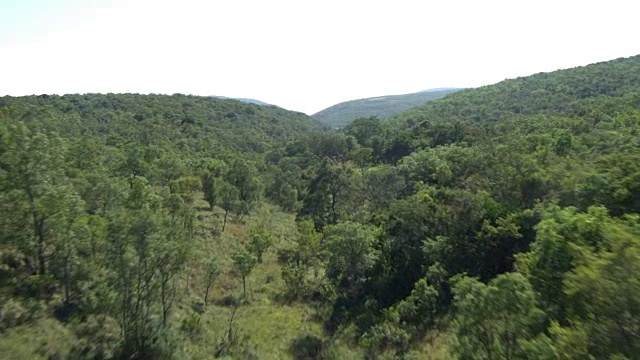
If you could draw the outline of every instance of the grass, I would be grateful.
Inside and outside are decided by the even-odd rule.
[[[324,332],[322,323],[313,304],[305,303],[286,303],[281,300],[285,287],[281,274],[282,268],[277,255],[279,249],[290,248],[298,235],[294,215],[281,212],[276,206],[262,205],[248,217],[229,221],[224,233],[215,232],[222,217],[215,217],[202,200],[198,200],[192,205],[198,209],[198,226],[190,269],[179,275],[177,287],[179,293],[174,304],[170,321],[172,325],[170,332],[176,341],[176,359],[213,359],[218,345],[229,328],[229,321],[236,302],[242,295],[242,284],[240,278],[233,269],[232,255],[247,244],[251,228],[260,226],[269,230],[274,239],[274,243],[263,256],[263,260],[247,278],[247,299],[238,307],[233,324],[238,333],[246,336],[248,346],[258,354],[260,359],[302,359],[308,349],[322,348],[326,359],[362,359],[364,354],[362,349],[355,344],[349,336],[337,336],[331,340]],[[56,319],[51,312],[53,305],[49,303],[49,307],[31,322],[5,330],[0,337],[0,359],[46,359],[67,354],[78,340],[74,333],[74,325]],[[209,306],[204,306],[204,281],[207,263],[213,257],[220,260],[223,270],[211,289]],[[184,330],[183,325],[193,325],[193,331]],[[215,213],[220,213],[222,209],[215,209]]]
[[[68,353],[75,339],[74,335],[61,323],[53,318],[42,318],[35,321],[22,325],[14,327],[2,333],[0,337],[0,358],[5,359],[42,359],[55,358],[56,355]]]
[[[221,261],[224,271],[215,282],[210,293],[209,306],[199,315],[202,326],[202,334],[196,342],[184,337],[185,345],[181,346],[177,357],[191,359],[214,359],[214,347],[227,332],[234,302],[242,296],[241,278],[233,270],[232,255],[248,243],[250,228],[261,227],[268,229],[275,241],[263,256],[263,260],[247,278],[247,300],[238,308],[234,321],[239,333],[246,335],[261,359],[292,359],[292,346],[296,340],[308,336],[319,339],[324,343],[333,359],[362,359],[362,352],[350,344],[330,340],[324,335],[322,323],[317,320],[316,311],[311,304],[284,304],[279,300],[286,287],[281,277],[282,266],[278,263],[277,250],[285,248],[290,248],[298,235],[294,215],[284,213],[274,206],[262,205],[249,216],[241,220],[231,217],[223,233],[215,235],[215,229],[222,228],[215,220],[221,221],[223,214],[221,209],[215,209],[213,214],[200,199],[194,205],[199,209],[198,214],[200,221],[198,241],[196,245],[198,256],[201,260],[193,265],[188,293],[177,306],[174,315],[175,323],[179,324],[194,313],[194,309],[203,308],[205,270],[207,259],[215,257]]]

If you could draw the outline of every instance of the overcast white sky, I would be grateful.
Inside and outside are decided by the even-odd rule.
[[[409,93],[436,87],[477,87],[510,78],[640,54],[638,15],[640,6],[631,1],[565,1],[561,0],[511,1],[425,1],[240,0],[180,1],[139,0],[0,0],[0,95],[21,95],[51,93],[121,92],[209,95],[252,98],[311,114],[341,101],[391,94]]]

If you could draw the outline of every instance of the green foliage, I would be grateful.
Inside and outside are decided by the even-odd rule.
[[[118,352],[120,329],[115,319],[107,316],[99,316],[91,315],[79,324],[74,324],[74,331],[79,341],[73,344],[69,357],[73,358],[108,359],[115,358]]]
[[[222,231],[224,232],[226,225],[229,212],[239,212],[240,210],[239,190],[232,185],[224,181],[218,183],[218,186],[216,190],[217,196],[219,199],[219,205],[225,210]]]
[[[210,289],[216,279],[220,276],[221,272],[220,265],[219,261],[215,258],[212,258],[207,265],[206,271],[205,284],[205,288],[204,305],[207,306],[208,304],[208,297]]]
[[[350,175],[351,169],[342,164],[337,163],[326,157],[325,157],[320,164],[314,179],[310,182],[307,194],[303,201],[303,205],[299,213],[299,217],[309,217],[314,223],[317,230],[322,230],[325,226],[335,224],[345,217],[351,204],[351,198],[353,186],[350,180]]]
[[[246,278],[253,270],[257,264],[257,259],[251,254],[247,250],[242,250],[234,254],[233,259],[235,268],[241,277],[243,286],[243,296],[246,300]]]
[[[372,142],[375,137],[380,136],[383,130],[381,125],[380,120],[375,117],[370,117],[368,118],[360,118],[355,120],[348,125],[344,129],[344,133],[352,136],[357,140],[360,145],[364,147],[368,147],[372,146]]]
[[[183,319],[180,328],[180,330],[187,334],[188,337],[193,341],[198,341],[202,340],[202,336],[204,331],[204,327],[202,323],[202,319],[200,315],[194,312],[190,315],[184,318]]]
[[[587,334],[587,348],[590,354],[596,358],[619,356],[632,358],[640,352],[640,320],[636,310],[640,304],[640,231],[640,220],[635,214],[622,221],[609,219],[602,222],[606,245],[599,249],[583,245],[577,251],[575,266],[570,273],[565,276],[563,283],[569,309],[568,315],[572,328],[572,332],[583,331]]]
[[[455,350],[461,359],[494,359],[501,358],[508,359],[524,357],[527,342],[533,340],[543,327],[544,313],[536,307],[535,293],[527,281],[522,275],[511,273],[498,276],[486,285],[472,278],[462,277],[457,280],[453,289],[457,316],[455,323],[458,343]]]
[[[202,190],[202,186],[201,182],[198,178],[191,176],[185,176],[177,179],[173,181],[169,184],[171,193],[180,195],[184,200],[185,202],[190,203],[194,202],[194,197],[196,193]]]
[[[282,277],[285,283],[285,298],[292,300],[308,299],[313,292],[319,292],[319,274],[321,262],[324,257],[322,256],[321,235],[315,229],[312,221],[302,221],[298,223],[298,236],[295,247],[283,257],[285,265],[282,271]],[[313,281],[309,280],[309,272],[313,271]]]
[[[259,263],[262,263],[263,257],[264,252],[272,246],[273,242],[272,236],[264,229],[254,229],[250,235],[250,240],[248,248],[254,255]]]
[[[218,197],[215,177],[211,174],[207,174],[202,177],[201,183],[204,194],[204,198],[209,204],[211,211],[217,205]]]
[[[383,121],[370,117],[356,120],[340,133],[312,132],[323,129],[305,115],[240,102],[179,95],[87,95],[0,97],[0,348],[11,357],[201,358],[215,355],[249,359],[257,355],[256,346],[269,357],[447,358],[451,352],[461,358],[635,358],[639,350],[640,56],[558,72],[515,79],[473,90],[464,90]],[[246,300],[247,277],[257,286],[234,324],[239,303],[232,274],[241,276]],[[227,326],[225,306],[237,306]],[[209,292],[216,284],[216,306],[210,305]],[[234,269],[230,275],[221,271],[231,259]],[[27,349],[24,345],[37,339],[39,348]],[[287,304],[273,304],[283,294]],[[215,333],[225,328],[214,344]],[[279,262],[268,251],[279,253]]]
[[[36,312],[29,309],[24,306],[22,302],[17,299],[9,299],[4,301],[0,309],[0,332],[11,328],[28,322],[32,320],[36,314]]]
[[[528,278],[534,288],[540,295],[540,300],[544,307],[554,318],[559,320],[564,319],[567,301],[563,288],[563,277],[574,268],[576,258],[575,246],[589,246],[597,248],[601,246],[605,237],[605,226],[607,215],[605,208],[591,207],[588,213],[580,213],[574,208],[567,208],[563,209],[556,206],[551,206],[543,212],[542,219],[537,226],[536,240],[531,247],[531,251],[519,257],[518,267]]]
[[[323,249],[326,254],[326,275],[344,296],[353,297],[358,294],[367,278],[368,272],[373,266],[378,256],[374,245],[381,233],[380,229],[351,222],[345,222],[326,227],[323,233]]]

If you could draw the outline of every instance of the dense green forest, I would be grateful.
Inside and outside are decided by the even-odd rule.
[[[334,128],[341,128],[347,125],[357,118],[376,117],[382,119],[400,113],[404,111],[442,97],[460,90],[453,88],[451,89],[440,89],[400,95],[391,95],[347,101],[337,104],[311,115],[314,118],[325,124]]]
[[[510,80],[493,85],[458,92],[384,120],[362,117],[335,133],[303,114],[229,100],[177,95],[77,95],[0,98],[0,350],[5,358],[175,359],[637,359],[640,349],[640,56]]]

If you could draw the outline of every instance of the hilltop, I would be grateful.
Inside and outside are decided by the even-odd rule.
[[[275,106],[273,105],[259,100],[248,98],[234,98],[230,97],[220,96],[210,95],[212,96],[207,96],[209,97],[221,99],[236,100],[244,103],[248,103],[257,105],[268,106]]]
[[[344,102],[335,105],[311,115],[314,118],[329,126],[337,128],[344,127],[355,119],[374,116],[380,118],[384,118],[423,104],[426,102],[437,99],[460,90],[448,88],[442,89],[427,90],[415,93],[400,95],[392,95],[361,99]]]

